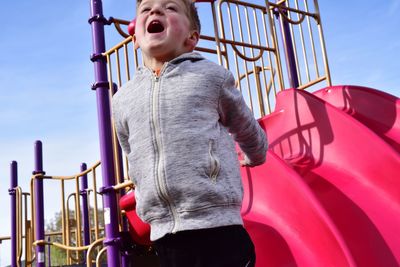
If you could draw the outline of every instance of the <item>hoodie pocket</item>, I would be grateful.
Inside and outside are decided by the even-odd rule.
[[[209,139],[209,151],[210,165],[209,176],[212,182],[216,183],[220,170],[220,162],[216,155],[215,150],[215,141],[211,139],[210,141]]]

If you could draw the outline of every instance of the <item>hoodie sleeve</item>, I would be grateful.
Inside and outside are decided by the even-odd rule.
[[[245,156],[245,162],[247,165],[254,166],[259,165],[265,162],[268,145],[266,134],[255,119],[251,111],[245,102],[239,90],[235,86],[235,81],[232,74],[228,71],[227,72],[220,91],[219,104],[220,121],[228,130],[232,135],[234,139],[239,145]]]
[[[130,151],[129,138],[129,129],[126,120],[124,120],[123,111],[121,108],[120,104],[114,97],[112,101],[112,116],[115,129],[118,139],[120,145],[122,149],[126,155],[129,155]]]

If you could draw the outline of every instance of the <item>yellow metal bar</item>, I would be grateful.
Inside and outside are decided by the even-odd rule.
[[[62,243],[65,244],[66,244],[66,222],[65,205],[65,184],[64,180],[61,180],[61,201],[62,209],[61,207],[62,216],[61,220],[62,226]]]
[[[264,117],[265,115],[265,110],[262,95],[261,86],[260,77],[260,73],[262,70],[262,68],[260,67],[255,67],[255,77],[257,93],[259,95],[259,99],[260,113],[261,117]]]
[[[291,22],[289,24],[290,33],[292,41],[292,44],[295,61],[296,70],[299,82],[299,84],[302,84],[302,76],[300,72],[299,63],[298,57],[297,46],[296,38],[293,26],[295,23],[293,23],[291,12],[287,12],[287,17],[290,19],[287,21]],[[301,24],[301,23],[304,19],[304,14],[301,20],[299,17],[299,20],[301,22],[296,24],[302,25]],[[288,8],[290,3],[288,0],[287,4]],[[280,14],[285,15],[286,15],[284,11]],[[300,16],[299,12],[298,14],[297,12],[298,16]]]
[[[249,99],[249,103],[250,109],[254,112],[253,102],[252,97],[251,91],[250,82],[248,74],[249,72],[247,64],[246,60],[247,61],[252,61],[246,55],[246,50],[244,46],[240,46],[242,47],[242,53],[241,53],[236,49],[235,45],[231,45],[237,55],[243,59],[243,66],[244,68],[247,87],[247,92]],[[239,32],[240,43],[246,44],[244,41],[242,25],[241,20],[240,11],[238,6],[236,3],[236,10],[237,20]],[[227,2],[228,6],[228,10],[230,26],[232,38],[234,41],[235,39],[233,27],[232,20],[232,16],[230,10],[230,4],[231,3]],[[246,16],[246,21],[248,25],[248,20]],[[260,52],[260,55],[262,55],[262,52]],[[234,43],[239,43],[235,41]]]
[[[129,44],[127,43],[132,42],[132,36],[130,36],[128,37],[121,42],[116,45],[105,52],[102,54],[105,56],[113,54],[115,51],[116,50],[120,49],[125,44]]]
[[[225,61],[227,61],[226,46],[227,45],[223,44],[224,48],[222,52],[221,49],[221,43],[219,38],[219,34],[217,18],[214,2],[212,1],[210,1],[210,7],[212,12],[213,24],[215,40],[215,42],[217,54],[219,64],[222,66],[223,64],[222,56],[226,57],[225,58]],[[207,40],[207,36],[203,36],[201,37]]]
[[[318,28],[319,33],[320,37],[320,43],[322,50],[322,56],[324,64],[325,71],[325,75],[327,80],[328,86],[331,86],[332,84],[328,60],[326,49],[325,42],[320,15],[319,7],[318,2],[317,0],[314,0],[314,7],[316,11],[317,14]]]
[[[113,18],[112,21],[117,31],[121,36],[125,38],[129,37],[129,34],[125,33],[122,29],[120,25],[121,24],[125,25],[129,25],[130,22],[129,21],[115,18]]]
[[[115,190],[119,190],[127,187],[132,188],[134,187],[134,185],[132,181],[125,181],[125,182],[114,185],[113,188]]]
[[[303,59],[304,61],[305,73],[307,80],[307,82],[310,82],[311,78],[310,79],[310,74],[308,66],[308,62],[307,53],[305,45],[303,29],[303,25],[301,23],[299,26],[299,32],[302,48]],[[298,9],[299,9],[298,0],[295,0],[295,8]],[[302,84],[301,77],[301,75],[299,75],[300,80],[300,84]]]
[[[119,51],[120,49],[116,50],[115,51],[116,67],[117,76],[118,84],[119,88],[122,84],[121,75],[121,69],[120,62]],[[121,47],[122,48],[125,44]]]
[[[101,257],[104,253],[105,252],[107,251],[107,247],[103,247],[98,253],[96,259],[96,266],[101,266],[100,261]]]
[[[17,212],[16,212],[17,232],[17,238],[16,242],[17,248],[17,266],[21,266],[20,265],[22,254],[22,245],[23,241],[22,234],[23,228],[22,230],[22,225],[23,217],[22,219],[23,214],[22,207],[22,190],[20,187],[16,187],[16,206]]]
[[[91,255],[93,250],[97,247],[103,244],[103,242],[105,238],[100,238],[102,239],[98,239],[92,243],[89,247],[87,251],[87,255],[86,260],[87,267],[91,267],[92,265]]]
[[[316,77],[319,77],[319,71],[317,59],[314,42],[314,39],[312,31],[311,24],[309,17],[307,15],[307,23],[309,34],[311,44],[311,48],[313,57],[314,64],[316,72]],[[307,0],[304,1],[306,11],[308,11],[308,7]]]
[[[262,18],[262,22],[264,33],[264,37],[266,41],[267,46],[269,47],[271,46],[269,40],[268,36],[268,32],[270,32],[272,41],[272,46],[274,49],[273,53],[272,51],[267,53],[268,57],[267,56],[271,72],[271,83],[273,86],[274,96],[273,94],[274,98],[276,94],[276,84],[275,79],[273,62],[271,58],[271,53],[275,56],[275,60],[277,56],[277,50],[275,46],[274,40],[273,31],[270,20],[269,23],[271,24],[267,24],[266,20],[265,19],[265,15],[263,14]],[[268,113],[271,113],[271,108],[270,93],[270,89],[267,85],[267,80],[265,72],[266,68],[262,57],[262,65],[264,68],[263,74],[264,80],[264,84],[266,91],[267,104],[268,108]],[[268,18],[270,18],[270,14],[267,14]],[[268,31],[267,28],[268,30],[268,25],[271,25],[270,26]],[[269,10],[268,7],[267,5],[267,10]],[[257,20],[256,23],[258,24]],[[268,4],[268,2],[265,3]]]
[[[219,26],[220,31],[219,32],[217,28],[216,30],[216,34],[218,47],[220,47],[220,44],[222,44],[224,48],[224,50],[223,51],[227,53],[226,42],[223,42],[220,40],[225,39],[225,29],[223,21],[223,17],[221,7],[222,2],[219,2],[217,6],[219,22],[220,28]],[[228,57],[224,58],[227,60],[223,61],[221,53],[219,58],[220,58],[219,62],[221,66],[224,66],[229,69],[229,61]],[[219,34],[219,33],[221,33],[221,38]]]
[[[107,54],[106,56],[107,68],[108,76],[109,90],[110,88],[109,92],[108,90],[110,99],[111,99],[113,92],[112,87],[113,89],[113,82],[112,67],[111,60],[110,58],[112,54]]]
[[[25,193],[24,192],[24,197],[25,215],[24,227],[25,231],[25,262],[28,262],[31,258],[31,253],[32,247],[30,243],[29,242],[31,233],[30,230],[30,220],[28,220],[28,198],[29,194]]]
[[[32,176],[32,180],[33,179],[36,177],[40,177],[44,179],[62,180],[72,180],[76,178],[77,176],[80,177],[91,172],[100,165],[100,161],[99,161],[94,164],[94,165],[83,172],[74,175],[68,176],[56,176],[36,175]]]
[[[240,75],[240,70],[238,58],[239,57],[238,52],[235,46],[234,51],[234,58],[233,56],[235,67],[236,73],[236,77],[239,77]],[[242,92],[242,85],[239,79],[238,80],[238,87],[240,92]],[[231,26],[231,34],[233,39],[234,39],[234,35],[233,34],[234,32]],[[238,8],[236,5],[236,10],[238,13]]]
[[[263,111],[262,116],[266,115],[265,114],[265,107],[264,102],[266,99],[268,110],[267,112],[270,113],[269,103],[269,99],[268,90],[266,82],[266,78],[264,70],[264,69],[260,66],[263,79],[265,91],[265,98],[264,95],[263,96],[261,81],[259,80],[260,94],[262,106],[263,107],[259,109]],[[256,33],[257,43],[259,45],[261,45],[261,40],[260,31],[258,25],[259,24],[256,11],[257,10],[253,9],[253,18],[255,23],[254,24]],[[260,57],[261,62],[261,66],[264,66],[265,66],[264,61],[264,57]],[[270,53],[268,50],[267,54],[269,55]],[[257,78],[260,79],[260,76]]]
[[[317,15],[313,13],[308,12],[308,10],[304,11],[296,9],[284,5],[282,4],[288,1],[281,1],[277,3],[269,2],[268,3],[271,7],[272,8],[277,8],[280,12],[281,14],[282,10],[286,11],[290,11],[292,12],[301,14],[303,17],[307,16],[310,17],[317,18]],[[293,21],[289,20],[290,23],[297,24],[301,23],[304,19],[304,18],[299,21]]]
[[[134,62],[136,70],[137,69],[139,65],[138,55],[137,50],[135,47],[135,45],[133,40],[133,38],[131,42],[133,43],[132,49],[134,57]]]
[[[82,235],[81,222],[81,216],[80,197],[79,178],[77,175],[75,182],[76,182],[76,191],[75,196],[76,194],[75,201],[75,205],[76,223],[76,238],[77,238],[76,242],[77,246],[81,246],[82,238],[81,233]]]
[[[254,76],[256,88],[256,95],[258,102],[259,109],[261,116],[265,116],[265,111],[263,103],[263,99],[261,89],[261,84],[259,80],[259,71],[254,60],[252,63],[254,72]],[[249,43],[253,43],[252,31],[250,25],[250,21],[247,6],[244,10],[246,24],[248,35],[248,41]],[[254,50],[252,47],[250,50],[251,57],[254,58]],[[262,57],[263,51],[259,53]],[[255,10],[253,8],[253,15]],[[249,90],[251,92],[250,87]]]
[[[127,44],[125,44],[123,45],[124,51],[124,55],[125,65],[125,69],[127,80],[128,82],[130,79],[130,72],[129,61],[129,57],[128,53]]]
[[[280,87],[280,91],[281,91],[285,88],[282,70],[280,55],[278,43],[277,38],[277,33],[276,28],[275,21],[273,17],[273,13],[269,11],[268,21],[269,19],[269,24],[271,28],[271,36],[272,40],[275,50],[275,63],[277,67],[278,71],[278,79]],[[267,10],[270,10],[269,5],[270,3],[266,0]],[[275,92],[275,96],[277,94],[276,90]]]
[[[33,175],[30,182],[30,186],[31,202],[31,216],[32,220],[31,221],[32,228],[33,230],[35,226],[34,220],[35,216],[34,200],[35,197],[34,192],[34,180],[36,176],[35,174],[34,177]],[[35,232],[34,230],[32,232],[32,240],[34,240],[36,239]]]
[[[327,79],[327,76],[322,76],[306,84],[300,86],[296,89],[300,89],[301,90],[309,87],[322,81]]]
[[[26,235],[25,242],[25,262],[26,266],[31,266],[32,261],[33,263],[32,252],[33,247],[32,242],[32,234],[31,221],[27,221],[25,225],[25,237]]]
[[[67,247],[70,246],[70,228],[71,230],[70,223],[70,216],[69,201],[71,197],[75,196],[72,192],[67,198],[66,209],[67,213],[66,220],[66,242],[65,244]],[[67,263],[70,264],[72,263],[71,258],[70,252],[71,251],[67,250],[66,255],[67,259]]]
[[[51,245],[62,249],[68,251],[78,251],[76,252],[87,250],[90,248],[90,245],[84,246],[67,246],[60,243],[54,242],[50,242],[43,240],[38,240],[33,243],[34,246],[43,245]]]
[[[128,157],[126,156],[124,157],[125,161],[125,171],[126,169],[125,174],[126,175],[124,180],[131,180],[129,176],[129,164]]]
[[[236,0],[221,0],[220,3],[221,4],[225,2],[229,4],[230,3],[237,5],[243,6],[245,7],[249,7],[262,10],[265,14],[266,12],[266,7],[261,5],[254,4],[249,2],[245,2]]]

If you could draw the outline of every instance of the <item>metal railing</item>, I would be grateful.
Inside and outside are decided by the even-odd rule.
[[[91,243],[101,240],[104,236],[104,226],[104,222],[99,222],[99,213],[100,211],[99,198],[101,199],[101,193],[98,188],[97,183],[97,174],[96,170],[100,166],[100,162],[98,162],[86,170],[86,166],[77,174],[69,176],[50,176],[42,174],[36,174],[31,177],[31,203],[32,217],[35,217],[36,210],[34,200],[37,193],[34,181],[37,179],[59,181],[61,196],[60,194],[61,204],[61,231],[56,233],[48,233],[44,235],[47,236],[61,235],[61,242],[51,242],[40,239],[34,234],[32,235],[33,245],[38,246],[50,245],[66,251],[66,260],[65,264],[81,263],[83,257],[79,257],[80,253],[89,249]],[[66,181],[74,182],[75,191],[71,193],[66,193]],[[87,187],[87,182],[81,181],[87,179],[87,175],[91,175],[91,187]],[[91,209],[93,210],[93,215],[89,217],[89,212],[86,212],[86,217],[84,210],[88,211]],[[85,222],[89,225],[89,229],[84,229]],[[89,232],[88,238],[84,238],[84,234]],[[35,228],[36,226],[33,220],[32,227]],[[33,261],[33,258],[27,258],[28,261]],[[80,186],[80,182],[86,186]],[[90,236],[93,231],[94,237]],[[93,207],[91,208],[91,203],[93,203]],[[82,205],[83,202],[87,205]]]
[[[221,0],[217,2],[198,3],[198,5],[206,5],[208,12],[212,17],[213,36],[201,35],[199,45],[194,49],[206,55],[210,54],[217,55],[219,64],[231,70],[236,78],[238,88],[242,93],[248,105],[253,111],[256,117],[262,117],[270,113],[274,110],[276,94],[288,86],[300,89],[306,89],[324,80],[331,86],[331,81],[318,4],[315,0],[311,6],[308,0],[303,0],[301,4],[298,0],[285,0],[274,3],[266,1],[255,1],[249,2],[233,0]],[[140,51],[135,49],[132,43],[132,37],[129,36],[125,39],[102,54],[106,57],[108,69],[109,88],[118,87],[131,79],[135,70],[142,62]],[[118,32],[122,31],[121,24],[128,24],[128,21],[119,21]],[[215,49],[209,48],[214,45]]]

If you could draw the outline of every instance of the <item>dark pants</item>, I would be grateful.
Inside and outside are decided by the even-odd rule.
[[[179,232],[175,234],[169,234],[155,242],[155,248],[159,258],[161,267],[255,267],[255,253],[254,246],[246,230],[241,225],[234,225],[223,227]]]

